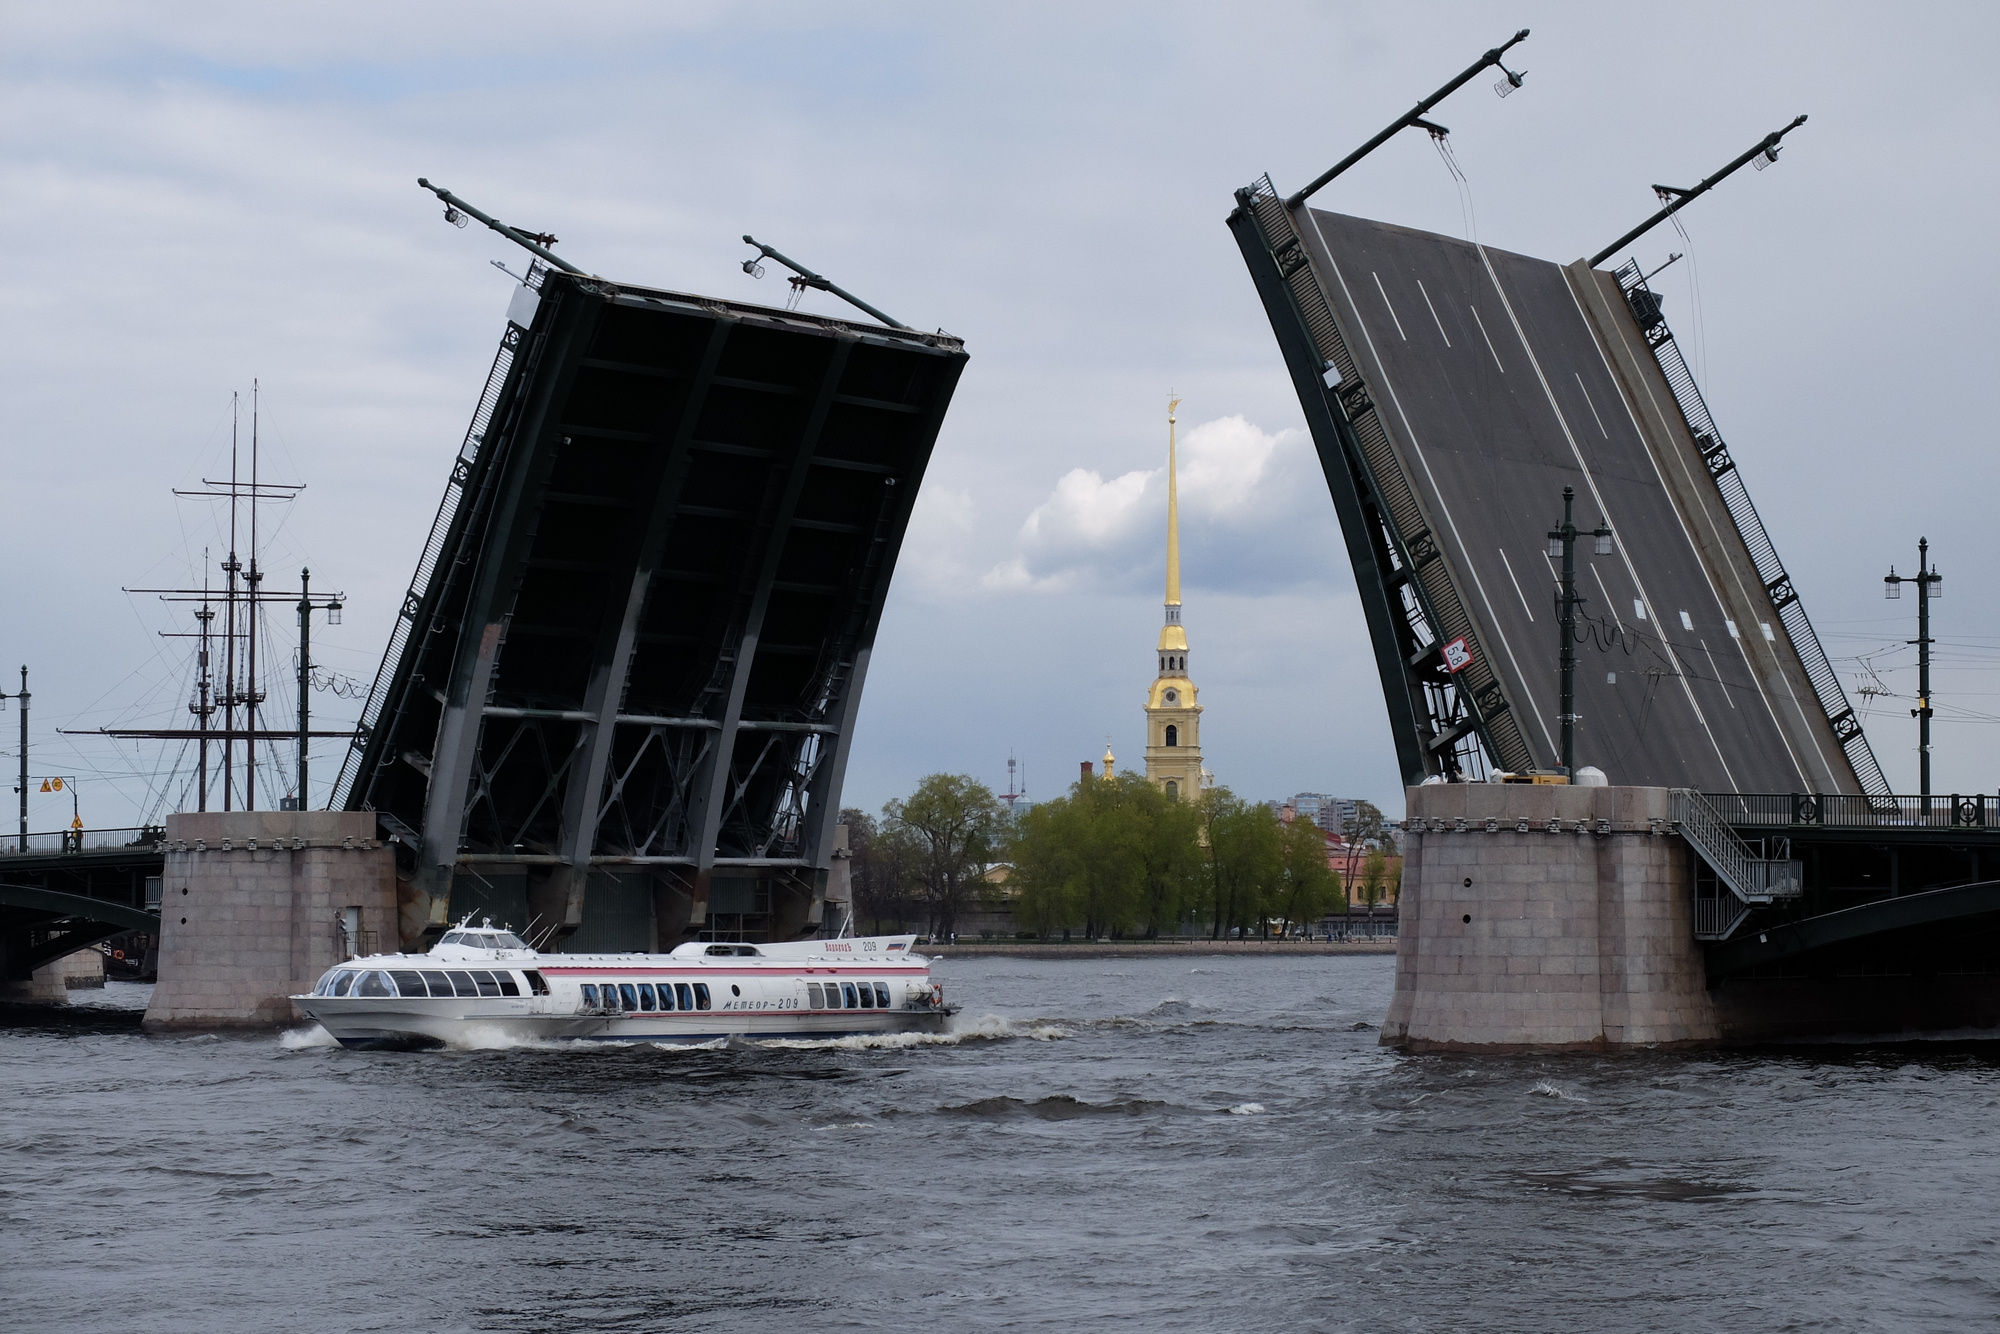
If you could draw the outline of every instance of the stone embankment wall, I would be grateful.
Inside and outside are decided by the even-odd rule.
[[[393,952],[398,948],[396,884],[392,851],[378,841],[375,816],[367,812],[257,812],[178,813],[167,818],[158,981],[144,1023],[152,1029],[276,1026],[298,1019],[288,996],[310,990],[322,971],[354,952]],[[358,934],[346,930],[350,909],[359,925]]]
[[[1452,784],[1409,789],[1396,986],[1381,1041],[1414,1050],[1602,1049],[1714,1043],[1723,1037],[1693,930],[1691,850],[1669,827],[1668,791],[1664,788],[1584,787],[1516,784]]]

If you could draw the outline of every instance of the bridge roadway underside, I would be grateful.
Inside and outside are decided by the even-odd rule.
[[[96,848],[68,853],[11,853],[0,855],[0,984],[23,981],[36,968],[100,940],[129,931],[158,932],[158,913],[148,910],[147,882],[160,877],[164,858],[151,841],[134,848]]]
[[[841,784],[868,659],[911,509],[966,355],[958,339],[548,273],[537,294],[522,292],[363,719],[364,734],[337,799],[351,809],[376,811],[399,843],[403,942],[414,945],[466,910],[549,935],[553,948],[645,949],[700,934],[758,939],[810,930],[830,864]]]
[[[1374,581],[1387,590],[1372,621],[1394,724],[1417,684],[1404,660],[1411,644],[1381,642],[1403,619],[1398,572],[1441,558],[1450,578],[1427,587],[1462,606],[1472,645],[1495,684],[1486,687],[1488,724],[1519,729],[1512,754],[1546,770],[1559,763],[1557,562],[1547,556],[1547,533],[1561,523],[1563,487],[1575,487],[1582,639],[1576,676],[1577,762],[1605,769],[1614,784],[1856,793],[1858,783],[1669,389],[1612,276],[1356,217],[1303,208],[1278,223],[1263,209],[1263,226],[1292,226],[1358,373],[1360,398],[1322,387],[1313,366],[1292,366],[1337,502],[1344,487],[1360,492],[1341,515],[1350,530],[1365,510],[1409,531],[1347,536],[1366,604]],[[1300,276],[1284,279],[1244,242],[1289,362],[1318,357],[1308,319],[1279,308],[1298,297]],[[1375,477],[1388,455],[1369,455],[1351,439],[1372,410],[1403,480]],[[1603,521],[1616,532],[1613,554],[1596,556],[1588,533]],[[1398,737],[1406,768],[1422,747]],[[1397,518],[1396,486],[1412,495]],[[1242,210],[1231,222],[1245,241]]]

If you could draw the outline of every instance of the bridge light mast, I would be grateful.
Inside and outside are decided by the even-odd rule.
[[[1674,214],[1745,165],[1754,162],[1759,171],[1776,163],[1783,137],[1807,121],[1807,115],[1801,114],[1786,126],[1769,134],[1726,166],[1688,190],[1655,184],[1652,189],[1666,205],[1651,217],[1590,258],[1589,265],[1594,268],[1616,252]]]
[[[1918,707],[1910,711],[1919,722],[1920,744],[1920,795],[1927,800],[1931,794],[1931,720],[1932,716],[1930,678],[1929,602],[1942,596],[1942,577],[1928,561],[1928,538],[1919,538],[1919,574],[1912,576],[1898,576],[1892,567],[1885,579],[1885,598],[1900,599],[1902,583],[1917,584],[1919,635],[1914,642],[1919,648],[1919,682]]]
[[[1561,768],[1564,775],[1574,780],[1574,730],[1576,720],[1574,690],[1576,655],[1575,608],[1580,599],[1575,593],[1575,543],[1580,534],[1573,521],[1574,488],[1566,486],[1563,491],[1564,517],[1561,527],[1548,533],[1549,557],[1561,559],[1560,606],[1560,706]],[[1613,532],[1607,525],[1601,524],[1588,535],[1593,537],[1595,555],[1611,554]]]

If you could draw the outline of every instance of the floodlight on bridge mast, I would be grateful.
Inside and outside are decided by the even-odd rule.
[[[1777,161],[1781,140],[1790,132],[1806,122],[1808,116],[1801,114],[1786,126],[1767,135],[1751,148],[1691,189],[1654,185],[1653,190],[1667,203],[1657,213],[1592,257],[1588,263],[1594,267],[1671,216],[1745,165],[1753,162],[1760,171]]]
[[[1285,200],[1287,210],[1296,209],[1312,195],[1403,129],[1415,126],[1438,135],[1444,130],[1422,119],[1432,107],[1488,67],[1499,67],[1505,76],[1496,86],[1496,92],[1503,98],[1522,85],[1526,73],[1507,70],[1502,60],[1505,52],[1528,37],[1529,30],[1524,28],[1502,45],[1488,51],[1476,62],[1309,184]]]
[[[795,276],[788,280],[797,292],[810,288],[827,291],[893,328],[913,332],[908,326],[836,285],[824,277],[805,268],[785,255],[745,234],[742,240],[759,251],[759,257],[742,261],[743,272],[755,278],[763,277],[763,270],[760,258],[769,258],[792,270]]]
[[[573,274],[587,276],[583,270],[554,255],[548,247],[557,243],[557,238],[547,233],[524,233],[497,220],[461,199],[445,188],[436,186],[424,178],[418,178],[418,184],[436,195],[446,206],[444,218],[455,226],[464,228],[467,217],[473,218],[557,268]]]

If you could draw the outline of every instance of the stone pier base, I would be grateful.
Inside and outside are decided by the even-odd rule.
[[[379,842],[372,812],[256,812],[178,813],[167,818],[158,981],[144,1021],[149,1030],[283,1025],[298,1020],[287,996],[310,990],[322,971],[350,955],[398,948],[396,884],[392,852]]]
[[[1668,827],[1668,791],[1662,788],[1460,784],[1410,788],[1395,992],[1380,1041],[1413,1050],[1588,1050],[1715,1043],[1723,1037],[1693,930],[1690,850]]]
[[[104,957],[97,949],[89,948],[67,955],[33,970],[26,979],[0,981],[0,1002],[21,1002],[40,1005],[66,1003],[71,990],[103,987],[105,983]]]

